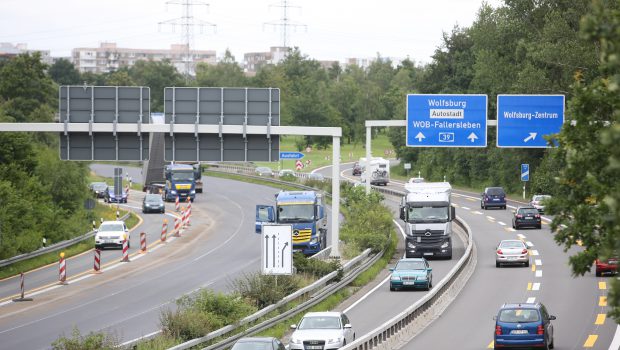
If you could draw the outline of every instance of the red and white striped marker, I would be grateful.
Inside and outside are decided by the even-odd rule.
[[[125,190],[127,198],[128,200],[130,188],[129,185],[126,185]]]
[[[12,300],[15,302],[27,301],[31,301],[34,299],[32,298],[26,298],[24,297],[25,293],[24,280],[24,274],[22,271],[20,274],[20,297]]]
[[[191,202],[186,211],[187,220],[186,218],[187,222],[187,226],[191,226],[190,222],[191,212]]]
[[[67,285],[66,278],[66,262],[64,258],[65,254],[66,253],[62,252],[60,253],[59,268],[59,284],[63,285]]]
[[[101,268],[100,270],[101,256],[101,250],[99,249],[95,249],[94,252],[94,259],[93,272],[94,274],[98,274],[102,273]]]
[[[187,212],[184,206],[181,210],[181,215],[182,225],[181,225],[183,229],[187,227]]]
[[[174,236],[176,237],[180,237],[181,233],[180,231],[181,229],[180,225],[180,221],[178,217],[175,217],[174,228]]]
[[[123,241],[122,251],[123,253],[123,257],[121,261],[122,262],[127,262],[131,261],[129,259],[128,244],[128,240],[126,236],[125,239]]]
[[[162,227],[161,237],[161,241],[164,242],[166,241],[167,231],[167,223],[168,225],[167,219],[164,219],[164,221]]]
[[[146,238],[146,234],[145,232],[141,232],[140,234],[140,238],[141,248],[140,253],[144,254],[145,253],[147,252]]]
[[[180,208],[179,196],[176,196],[175,201],[175,209],[177,212],[181,209]]]

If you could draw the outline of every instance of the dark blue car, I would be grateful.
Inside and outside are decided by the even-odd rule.
[[[504,304],[494,318],[496,322],[494,336],[494,349],[517,348],[532,348],[553,349],[554,345],[554,330],[551,321],[556,319],[556,317],[548,314],[546,307],[541,303],[516,303],[514,304]]]
[[[506,195],[504,189],[501,187],[487,187],[481,195],[481,209],[485,209],[492,207],[497,207],[501,209],[506,209]]]

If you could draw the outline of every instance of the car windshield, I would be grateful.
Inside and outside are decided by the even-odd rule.
[[[521,208],[520,210],[519,208],[518,214],[527,215],[534,215],[538,214],[538,210],[534,208]]]
[[[121,224],[103,224],[99,227],[98,231],[101,232],[123,231],[123,225]]]
[[[396,265],[395,269],[396,271],[409,270],[423,270],[427,269],[423,261],[401,261]]]
[[[268,350],[272,349],[271,342],[261,341],[258,340],[254,341],[240,341],[236,343],[235,344],[232,348],[232,350]]]
[[[499,246],[501,248],[525,248],[525,245],[520,241],[502,241]]]
[[[95,190],[105,190],[107,188],[107,184],[103,183],[96,183],[91,187]]]
[[[533,201],[541,201],[550,199],[551,196],[547,195],[535,195],[537,196],[533,196]]]
[[[300,323],[297,329],[340,329],[340,317],[311,316],[313,317],[304,317]]]
[[[444,206],[439,207],[409,207],[408,214],[409,222],[415,223],[416,222],[446,222],[448,218],[448,208]]]
[[[499,317],[499,322],[514,323],[521,323],[534,322],[539,321],[540,317],[538,311],[533,309],[514,308],[516,309],[507,309],[501,310]]]
[[[152,203],[158,203],[162,201],[162,199],[160,195],[154,194],[147,194],[145,197],[145,202]]]
[[[486,192],[488,196],[489,195],[505,195],[504,190],[501,188],[488,188]]]
[[[314,208],[312,204],[295,204],[291,205],[282,205],[278,206],[278,221],[282,223],[289,222],[306,222],[314,220]]]

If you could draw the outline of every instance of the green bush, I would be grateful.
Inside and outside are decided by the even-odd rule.
[[[92,332],[85,336],[82,336],[77,328],[74,327],[71,338],[69,338],[62,336],[52,343],[52,348],[55,350],[112,350],[117,348],[119,344],[118,340],[114,336],[101,332],[94,333]]]
[[[264,275],[257,272],[245,274],[231,283],[231,286],[235,293],[242,296],[249,303],[259,309],[275,303],[281,300],[281,299],[297,290],[302,286],[299,277],[283,275],[282,276]]]
[[[297,273],[301,273],[309,275],[318,278],[322,277],[328,274],[341,268],[341,263],[337,260],[331,260],[327,261],[316,259],[310,259],[300,253],[296,253],[293,257],[294,261],[294,265],[297,270]]]

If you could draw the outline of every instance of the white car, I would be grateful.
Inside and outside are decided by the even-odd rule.
[[[294,331],[290,338],[289,345],[289,350],[322,350],[337,349],[355,340],[355,333],[351,324],[347,316],[341,312],[309,312],[300,320],[299,324],[290,326]]]
[[[545,208],[545,201],[549,200],[552,197],[549,195],[534,195],[531,200],[529,204],[538,210],[539,213],[544,214]]]
[[[129,248],[130,233],[127,227],[123,221],[104,221],[97,230],[95,237],[95,248],[100,249],[106,247],[118,247],[122,248],[123,242],[127,238]]]
[[[283,169],[279,171],[278,176],[281,177],[287,176],[296,177],[296,175],[294,171],[289,169]]]

